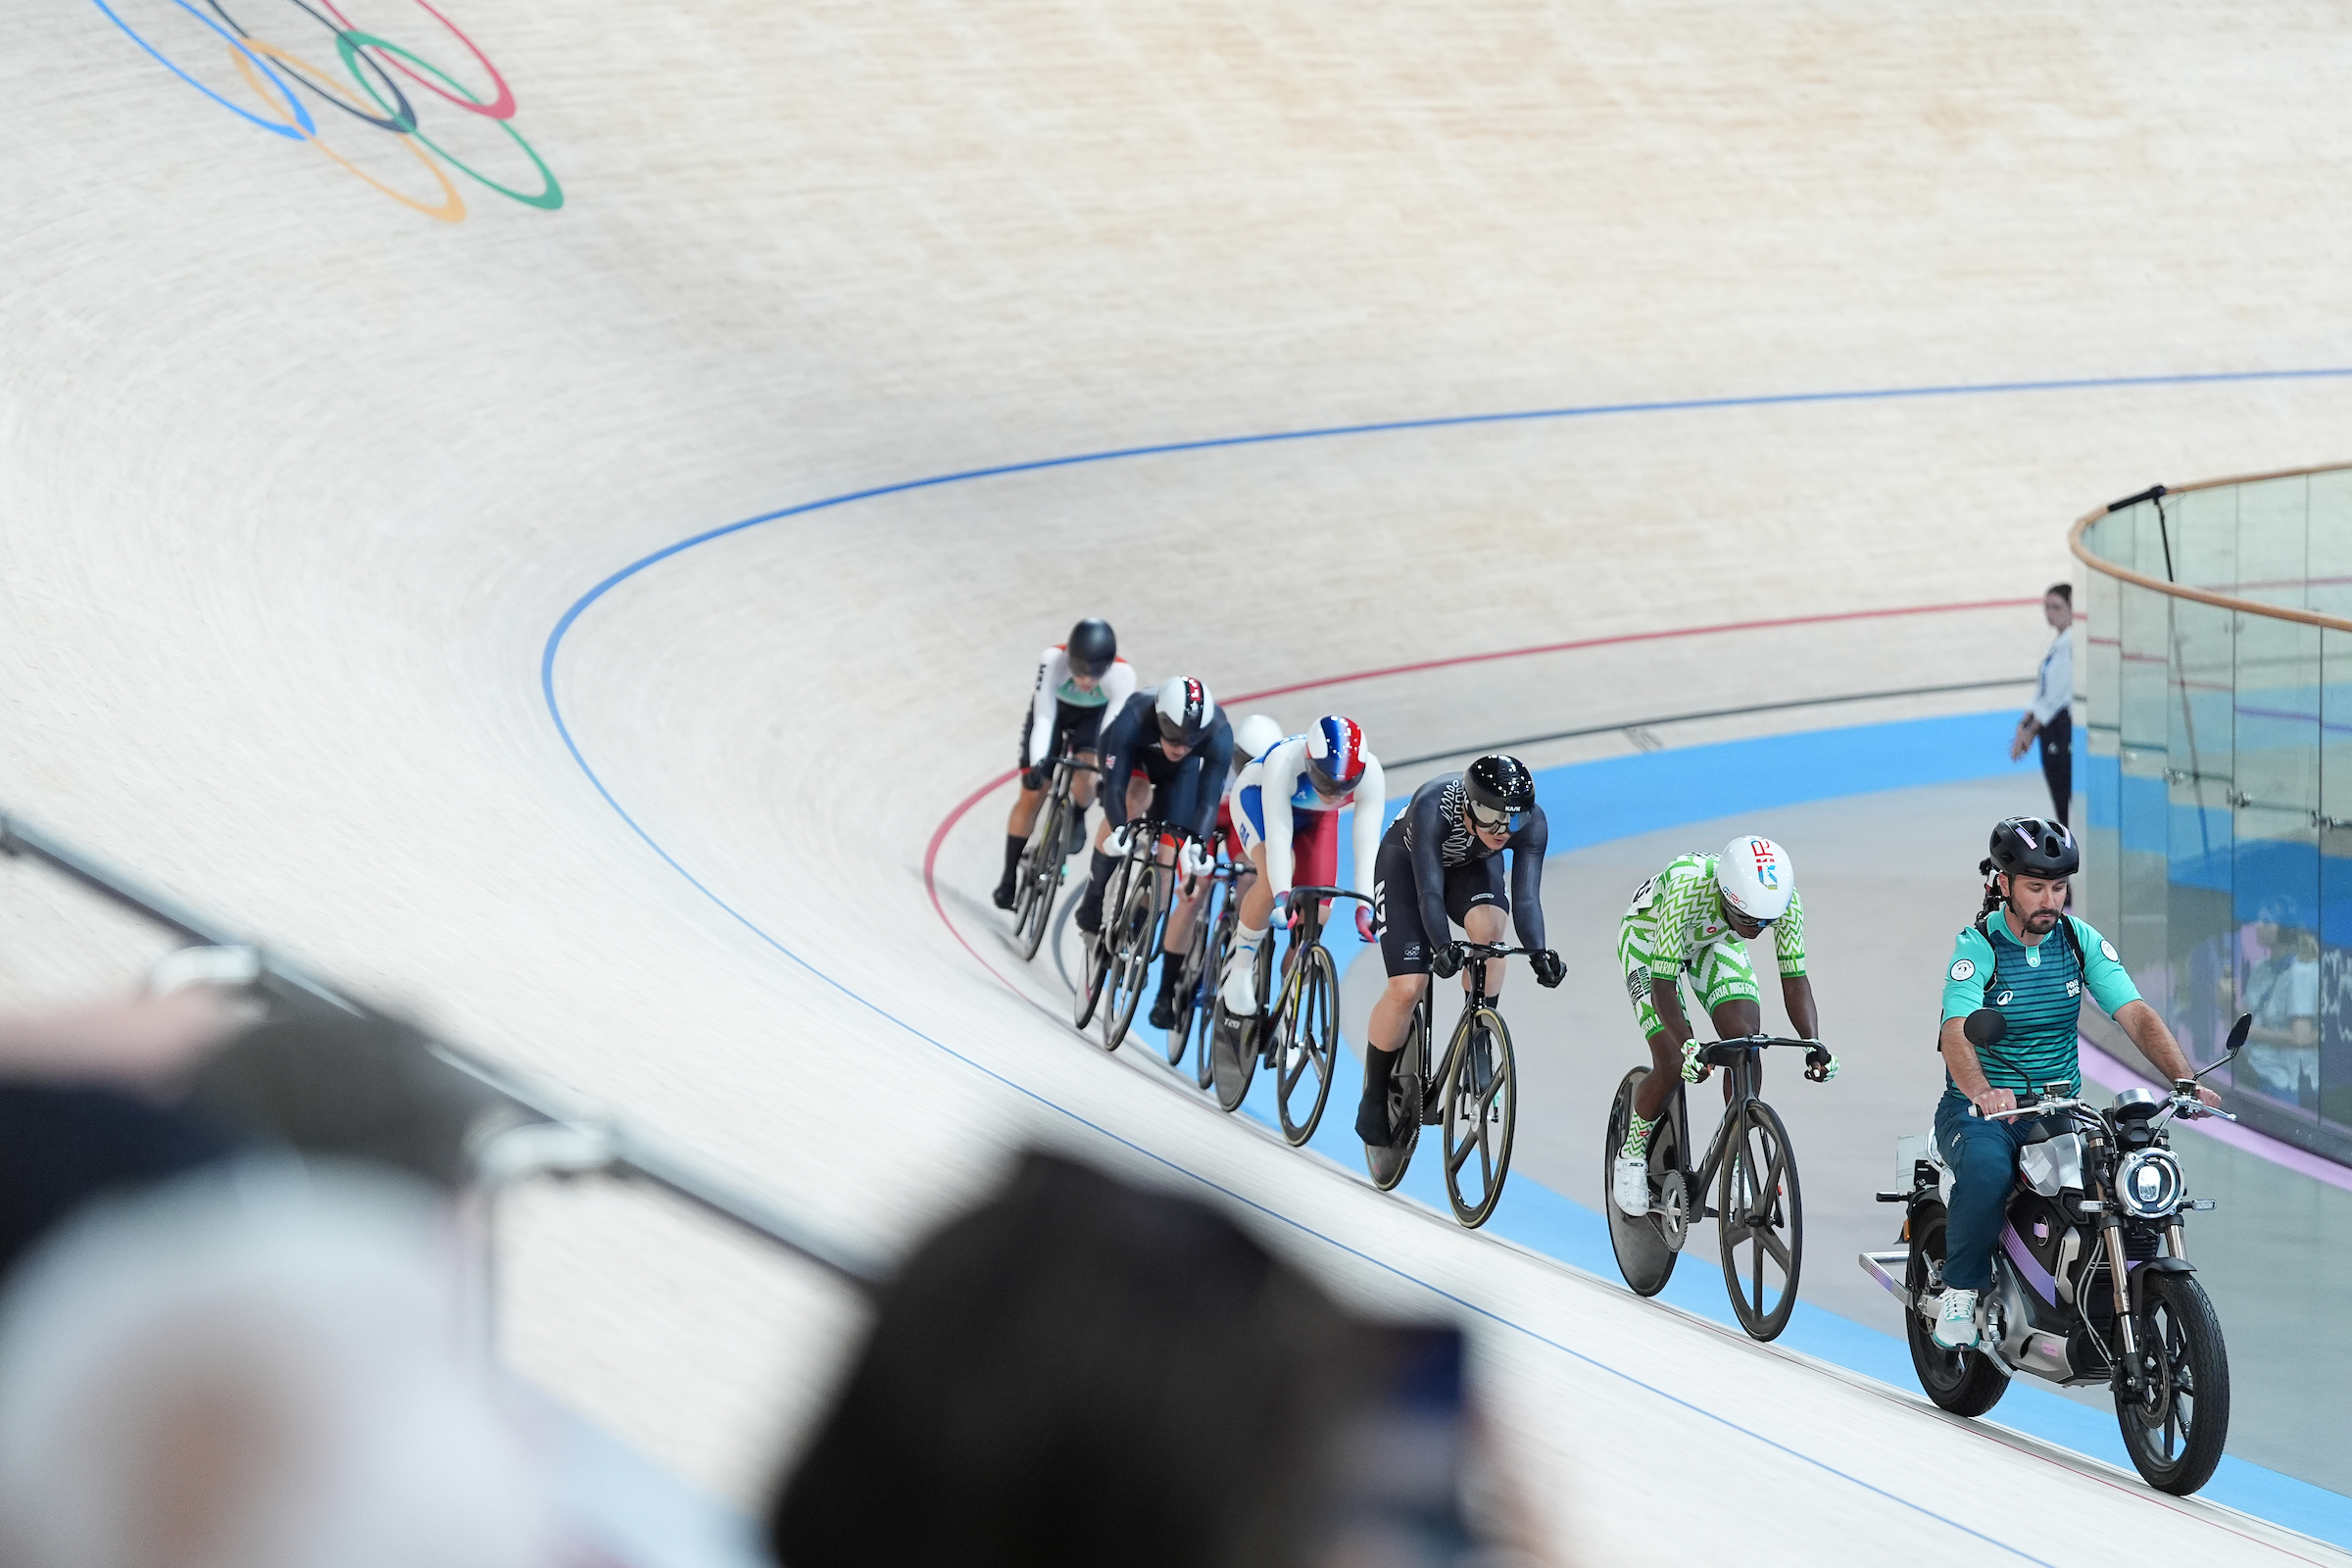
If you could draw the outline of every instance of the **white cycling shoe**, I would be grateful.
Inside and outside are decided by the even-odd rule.
[[[1947,1288],[1942,1295],[1939,1314],[1932,1333],[1935,1343],[1942,1348],[1953,1350],[1973,1348],[1980,1343],[1976,1315],[1979,1292]]]
[[[1253,951],[1239,951],[1233,956],[1219,989],[1219,996],[1228,1015],[1236,1017],[1252,1017],[1256,1011],[1255,964]]]
[[[1650,1205],[1647,1160],[1645,1156],[1620,1154],[1614,1162],[1612,1177],[1612,1198],[1619,1209],[1629,1217],[1641,1217],[1648,1212]]]

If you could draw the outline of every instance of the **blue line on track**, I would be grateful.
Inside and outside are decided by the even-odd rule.
[[[1453,1304],[1822,1471],[2042,1568],[2052,1568],[2044,1560],[1738,1423],[1473,1302],[1244,1196],[1055,1102],[935,1038],[831,976],[769,934],[701,881],[636,821],[596,773],[565,722],[555,689],[555,668],[564,639],[584,612],[615,586],[687,550],[765,523],[882,497],[993,477],[1136,458],[1340,437],[1620,415],[1658,414],[1779,406],[2352,377],[2352,368],[1980,383],[1612,404],[1386,421],[1130,447],[963,470],[848,492],[757,515],[696,534],[640,558],[595,584],[564,612],[544,644],[541,672],[542,696],[564,746],[590,784],[628,828],[695,889],[762,943],[858,1005],[985,1076],[1086,1128],[1230,1200],[1415,1285]]]

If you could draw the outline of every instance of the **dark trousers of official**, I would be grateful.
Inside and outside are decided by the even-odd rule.
[[[2072,720],[2070,711],[2062,710],[2039,732],[2040,763],[2053,802],[2056,820],[2062,825],[2068,825],[2072,789]]]
[[[2017,1175],[2020,1142],[2011,1122],[1977,1117],[1967,1097],[1948,1086],[1937,1107],[1934,1126],[1941,1153],[1955,1178],[1947,1214],[1943,1278],[1946,1287],[1982,1292],[1991,1284],[1991,1255],[2005,1221],[2006,1199]]]

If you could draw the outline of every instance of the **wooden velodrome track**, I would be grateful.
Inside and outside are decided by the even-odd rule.
[[[0,802],[886,1250],[901,1245],[1036,1138],[1253,1204],[1262,1231],[1378,1307],[1473,1315],[1485,1393],[1558,1538],[1587,1563],[1739,1548],[1756,1563],[1915,1549],[2063,1564],[2107,1561],[2120,1532],[2162,1525],[2211,1562],[2327,1552],[1936,1420],[1909,1401],[1750,1348],[1399,1206],[1072,1041],[972,960],[923,892],[925,849],[950,808],[1004,767],[1034,654],[1080,612],[1107,613],[1147,677],[1190,671],[1228,691],[1576,638],[2026,595],[2068,573],[2064,520],[2146,482],[2340,458],[2352,390],[2352,363],[2340,153],[2352,29],[2311,8],[1740,6],[1074,6],[444,3],[480,58],[412,0],[350,0],[342,15],[446,75],[398,76],[440,159],[261,74],[312,68],[372,115],[316,16],[287,0],[40,0],[0,17],[11,188],[0,239]],[[856,1316],[821,1286],[627,1195],[549,1192],[517,1203],[510,1235],[510,1350],[527,1372],[684,1475],[747,1499],[811,1406]],[[1373,739],[1398,755],[1475,741],[1456,721],[1673,711],[2007,675],[2038,651],[2033,621],[1979,615],[1727,650],[1661,642],[1569,670],[1391,688]],[[9,878],[0,957],[15,1003],[122,980],[139,944],[23,876]],[[1170,452],[903,489],[910,480],[1165,443],[1524,411],[1612,411]],[[562,189],[553,211],[450,173],[465,220],[430,218],[453,159],[526,196],[543,189],[523,140]],[[1646,1520],[1618,1501],[1655,1484],[1661,1452],[1692,1479]],[[876,489],[715,539],[607,580],[708,529]],[[295,101],[349,169],[285,131]],[[218,15],[254,36],[240,72]]]

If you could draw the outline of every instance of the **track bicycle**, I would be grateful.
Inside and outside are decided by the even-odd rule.
[[[1278,1118],[1286,1140],[1295,1147],[1309,1142],[1326,1106],[1336,1069],[1338,1035],[1338,984],[1336,966],[1323,941],[1326,902],[1348,898],[1370,906],[1370,899],[1351,890],[1326,886],[1294,887],[1287,899],[1289,935],[1281,996],[1269,1009],[1272,943],[1260,944],[1256,982],[1258,1010],[1249,1018],[1234,1018],[1218,1004],[1211,1030],[1214,1080],[1220,1104],[1230,1112],[1242,1103],[1260,1059],[1274,1071]]]
[[[1124,829],[1127,842],[1105,889],[1101,929],[1086,945],[1083,984],[1074,999],[1074,1023],[1083,1031],[1099,1012],[1104,1049],[1114,1053],[1125,1040],[1152,961],[1159,954],[1162,926],[1178,874],[1175,863],[1160,864],[1159,852],[1165,847],[1180,853],[1187,836],[1147,818]]]
[[[1238,922],[1239,896],[1234,884],[1250,869],[1220,858],[1206,876],[1185,953],[1181,956],[1181,977],[1176,987],[1175,1015],[1167,1031],[1165,1047],[1170,1067],[1180,1066],[1188,1049],[1194,1050],[1196,1081],[1205,1090],[1213,1083],[1209,1045],[1213,1012],[1213,994]]]
[[[1511,945],[1463,943],[1467,986],[1462,1011],[1443,1055],[1432,1060],[1435,983],[1425,988],[1410,1019],[1389,1091],[1389,1120],[1395,1142],[1364,1147],[1367,1166],[1376,1187],[1392,1191],[1402,1178],[1416,1149],[1421,1126],[1437,1125],[1443,1128],[1445,1180],[1455,1218],[1466,1228],[1480,1227],[1493,1214],[1507,1176],[1515,1128],[1517,1098],[1514,1054],[1508,1030],[1487,992],[1487,961],[1530,954],[1533,950]]]
[[[1024,961],[1033,958],[1049,926],[1052,909],[1065,876],[1067,858],[1074,847],[1068,842],[1072,825],[1078,819],[1073,788],[1079,772],[1100,772],[1097,766],[1067,755],[1055,758],[1048,793],[1027,846],[1023,851],[1016,865],[1013,942]]]
[[[1651,1067],[1635,1067],[1621,1081],[1608,1117],[1603,1154],[1604,1202],[1614,1252],[1625,1281],[1639,1296],[1652,1297],[1666,1285],[1694,1221],[1711,1216],[1718,1221],[1718,1251],[1728,1294],[1740,1326],[1756,1341],[1771,1341],[1784,1330],[1797,1298],[1803,1241],[1801,1194],[1792,1147],[1780,1115],[1757,1094],[1761,1052],[1775,1046],[1807,1052],[1807,1077],[1817,1077],[1829,1054],[1819,1042],[1757,1035],[1716,1041],[1699,1051],[1699,1061],[1729,1070],[1729,1094],[1722,1118],[1702,1159],[1691,1165],[1686,1084],[1678,1080],[1649,1143],[1650,1206],[1642,1216],[1628,1216],[1608,1195],[1615,1158],[1624,1144],[1636,1091]],[[1704,1200],[1710,1185],[1716,1190],[1712,1206]]]

